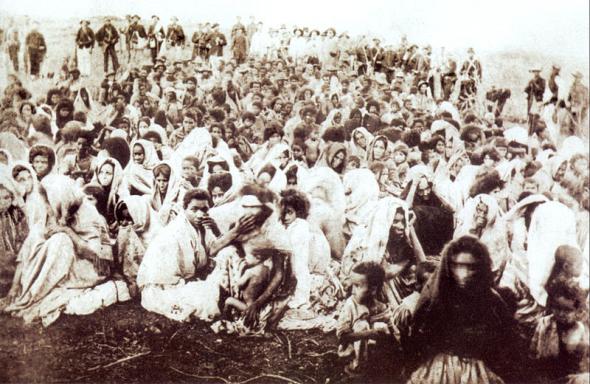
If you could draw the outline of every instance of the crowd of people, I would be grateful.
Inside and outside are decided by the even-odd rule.
[[[352,377],[376,374],[374,367],[390,367],[396,378],[412,383],[491,383],[543,379],[574,383],[588,382],[589,192],[588,144],[579,136],[588,129],[588,91],[577,72],[570,88],[555,64],[547,83],[536,67],[526,88],[528,128],[504,119],[503,107],[512,95],[508,89],[482,89],[483,65],[470,48],[463,63],[450,57],[431,59],[432,49],[411,44],[403,37],[398,44],[381,46],[381,40],[301,27],[268,29],[253,20],[246,26],[238,20],[227,37],[215,23],[200,23],[190,40],[176,18],[164,27],[155,15],[145,28],[139,16],[129,16],[125,26],[109,18],[95,32],[84,19],[76,35],[76,57],[54,74],[42,70],[43,59],[53,51],[35,26],[21,43],[16,24],[5,29],[1,41],[10,62],[0,112],[0,312],[49,326],[63,314],[86,315],[118,302],[139,300],[144,309],[178,321],[206,320],[214,331],[239,334],[261,333],[271,329],[319,329],[337,334],[343,370]],[[92,66],[91,52],[98,45],[104,57],[104,70]],[[41,94],[34,82],[49,84]]]

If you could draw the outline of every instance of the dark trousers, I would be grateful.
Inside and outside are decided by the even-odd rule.
[[[116,72],[119,66],[116,52],[115,47],[114,45],[109,45],[105,48],[104,55],[104,72],[107,73],[108,71],[108,66],[109,56],[111,57],[113,69]]]
[[[42,60],[43,56],[43,52],[39,50],[34,48],[30,48],[29,50],[30,72],[31,75],[38,76],[40,71],[40,67]]]
[[[8,47],[8,51],[10,59],[13,65],[14,69],[17,73],[19,69],[19,65],[18,56],[19,46],[17,45],[9,45]]]

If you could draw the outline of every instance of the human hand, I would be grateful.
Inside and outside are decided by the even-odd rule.
[[[258,320],[258,316],[259,306],[254,302],[244,310],[244,325],[248,327],[253,327],[257,324]]]
[[[242,216],[238,221],[238,223],[236,229],[238,234],[245,234],[250,232],[255,229],[256,225],[255,222],[255,216],[253,215]]]

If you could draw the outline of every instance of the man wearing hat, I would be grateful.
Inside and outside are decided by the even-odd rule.
[[[115,47],[119,40],[119,34],[117,30],[111,23],[110,18],[107,18],[103,26],[97,31],[96,35],[96,39],[101,45],[103,49],[104,59],[104,72],[108,74],[108,69],[109,55],[112,61],[113,71],[116,72],[119,66],[116,52]]]
[[[212,31],[209,37],[208,42],[208,46],[210,49],[210,53],[209,51],[210,56],[214,56],[219,57],[223,56],[223,47],[228,44],[225,35],[219,31],[219,24],[215,23],[212,27]]]
[[[459,74],[460,82],[459,101],[464,109],[473,107],[474,98],[477,94],[478,86],[481,82],[482,78],[482,67],[480,61],[475,56],[475,52],[473,48],[469,48],[467,51],[469,57],[464,61]]]
[[[137,15],[135,15],[131,18],[131,22],[130,24],[125,32],[127,43],[127,47],[129,54],[128,58],[128,62],[135,61],[136,57],[144,47],[143,43],[142,43],[147,36],[144,26],[140,22],[141,18]]]
[[[156,60],[161,47],[163,41],[166,35],[164,28],[161,24],[158,16],[153,15],[147,32],[148,44],[150,51],[153,64],[156,64]]]
[[[236,61],[238,65],[243,64],[246,60],[248,49],[248,42],[244,33],[244,29],[240,28],[234,31],[233,39],[232,41],[231,48],[233,57]]]
[[[94,32],[92,30],[89,26],[90,22],[87,20],[82,20],[80,24],[82,25],[78,30],[75,42],[77,47],[76,54],[80,74],[84,77],[89,77],[91,73],[91,55],[95,40]]]
[[[569,92],[568,100],[570,104],[570,111],[575,122],[579,127],[584,120],[588,112],[589,100],[588,92],[589,92],[588,88],[581,81],[583,76],[581,72],[578,71],[573,74],[574,79]]]
[[[180,57],[182,48],[184,45],[186,37],[183,29],[178,23],[178,19],[172,16],[171,23],[168,27],[166,34],[166,41],[168,45],[168,51],[170,55],[171,60],[176,60]]]
[[[533,74],[533,78],[529,82],[524,91],[527,95],[527,110],[529,129],[529,135],[532,135],[536,121],[540,116],[541,111],[540,111],[546,86],[546,81],[540,75],[541,70],[538,68],[534,68],[529,71]]]
[[[32,29],[26,37],[25,41],[26,51],[27,56],[29,61],[29,67],[31,76],[35,78],[39,76],[41,68],[41,64],[47,52],[47,48],[45,42],[44,36],[38,30],[38,24],[39,23],[35,22]]]

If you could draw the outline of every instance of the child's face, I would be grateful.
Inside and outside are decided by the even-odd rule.
[[[140,145],[135,145],[133,149],[133,159],[136,164],[143,164],[143,163],[145,159],[145,155],[143,147]]]
[[[353,272],[351,276],[352,286],[352,295],[357,303],[365,303],[375,294],[374,290],[370,289],[367,279],[365,275],[358,274]]]
[[[35,171],[38,175],[42,177],[46,174],[49,167],[49,164],[48,157],[39,155],[40,156],[36,156],[33,160],[32,166]]]
[[[576,319],[576,310],[574,301],[565,297],[559,297],[555,298],[552,310],[555,319],[557,323],[564,324],[573,324]]]
[[[289,225],[294,222],[296,218],[296,214],[295,210],[291,207],[285,207],[283,213],[283,220],[284,224],[288,226]]]
[[[396,151],[394,154],[394,160],[396,164],[400,164],[404,162],[405,161],[405,157],[404,153],[400,151]]]
[[[32,193],[31,192],[33,188],[33,181],[32,176],[29,171],[24,170],[20,172],[19,172],[16,178],[16,181],[21,185],[25,192],[27,194]]]
[[[182,176],[184,179],[188,179],[197,175],[197,170],[193,163],[190,161],[186,160],[182,162]]]
[[[12,203],[12,199],[13,199],[12,195],[7,189],[0,187],[0,212],[4,212],[5,211],[9,208]]]
[[[538,188],[536,182],[530,181],[526,181],[524,184],[523,188],[523,192],[530,192],[534,194],[538,193]]]

